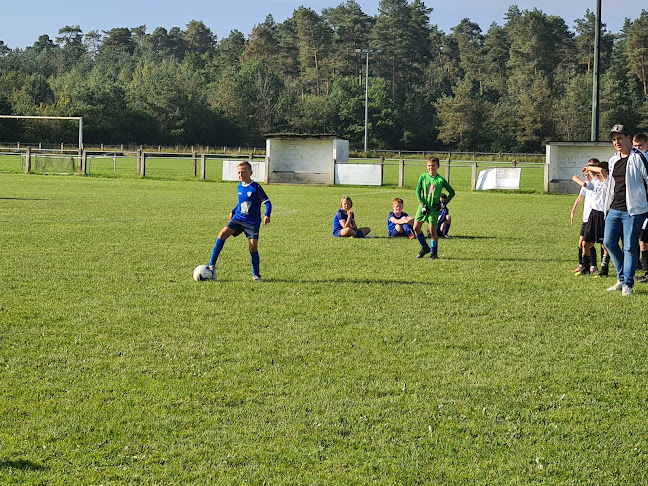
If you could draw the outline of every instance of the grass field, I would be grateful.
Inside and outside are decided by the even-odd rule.
[[[417,242],[387,239],[385,222],[393,197],[402,196],[409,213],[416,207],[412,189],[265,185],[274,207],[271,224],[261,229],[260,249],[263,284],[253,283],[246,241],[228,239],[220,259],[218,281],[195,283],[190,276],[195,265],[207,262],[214,241],[235,202],[235,183],[146,179],[0,174],[0,484],[446,484],[450,485],[543,484],[639,485],[648,483],[648,362],[647,285],[638,284],[632,299],[604,291],[614,280],[573,277],[578,229],[567,224],[574,197],[533,193],[469,192],[462,183],[451,206],[454,239],[440,241],[440,260],[416,260]],[[330,237],[332,220],[342,194],[351,194],[359,224],[372,226],[377,238],[342,240]]]

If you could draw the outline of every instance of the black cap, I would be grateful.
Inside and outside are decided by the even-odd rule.
[[[624,125],[620,124],[615,124],[610,131],[610,133],[619,133],[627,136],[628,135],[629,135],[628,131],[625,129]]]

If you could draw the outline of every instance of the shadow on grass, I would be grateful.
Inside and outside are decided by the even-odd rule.
[[[42,198],[29,198],[11,197],[0,197],[0,200],[12,200],[31,201],[36,201],[45,200]]]
[[[490,236],[468,235],[460,235],[454,236],[454,235],[449,238],[449,240],[455,239],[458,240],[466,240],[489,239],[503,239],[502,237]],[[370,235],[364,238],[350,238],[353,239],[368,239],[366,240],[375,239],[382,239],[398,241],[399,240],[408,240],[404,237],[394,237],[384,236]],[[440,241],[445,241],[445,238],[440,238]],[[426,236],[426,240],[430,238],[429,236]],[[517,238],[507,238],[510,239],[519,239]],[[344,239],[340,238],[342,240]]]
[[[381,280],[344,278],[324,279],[301,279],[271,278],[273,279],[264,280],[263,284],[281,283],[292,284],[346,284],[350,283],[355,284],[369,284],[374,285],[378,284],[385,285],[391,285],[395,284],[402,285],[420,285],[420,281],[389,280],[390,279]]]
[[[467,240],[488,239],[503,239],[500,237],[491,236],[469,235],[452,235],[448,240]],[[446,239],[444,238],[440,238],[440,241],[446,241]]]
[[[26,471],[39,471],[46,470],[47,468],[39,464],[34,463],[28,460],[20,459],[16,460],[0,460],[0,470],[7,469],[12,469]]]

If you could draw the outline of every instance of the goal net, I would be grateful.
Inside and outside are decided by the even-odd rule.
[[[80,161],[78,155],[60,154],[32,154],[30,172],[39,173],[64,174],[73,174],[79,172]],[[21,168],[23,171],[27,163],[26,156],[23,155],[21,162]]]

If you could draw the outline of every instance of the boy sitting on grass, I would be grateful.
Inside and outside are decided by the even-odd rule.
[[[411,239],[416,238],[411,230],[415,219],[403,211],[404,203],[402,198],[395,198],[393,201],[392,211],[389,213],[387,221],[388,237],[407,237]]]
[[[353,209],[351,209],[353,205],[351,198],[348,196],[342,196],[340,206],[334,218],[332,235],[335,237],[352,237],[363,238],[367,236],[371,231],[369,227],[364,227],[358,228],[355,221]]]

